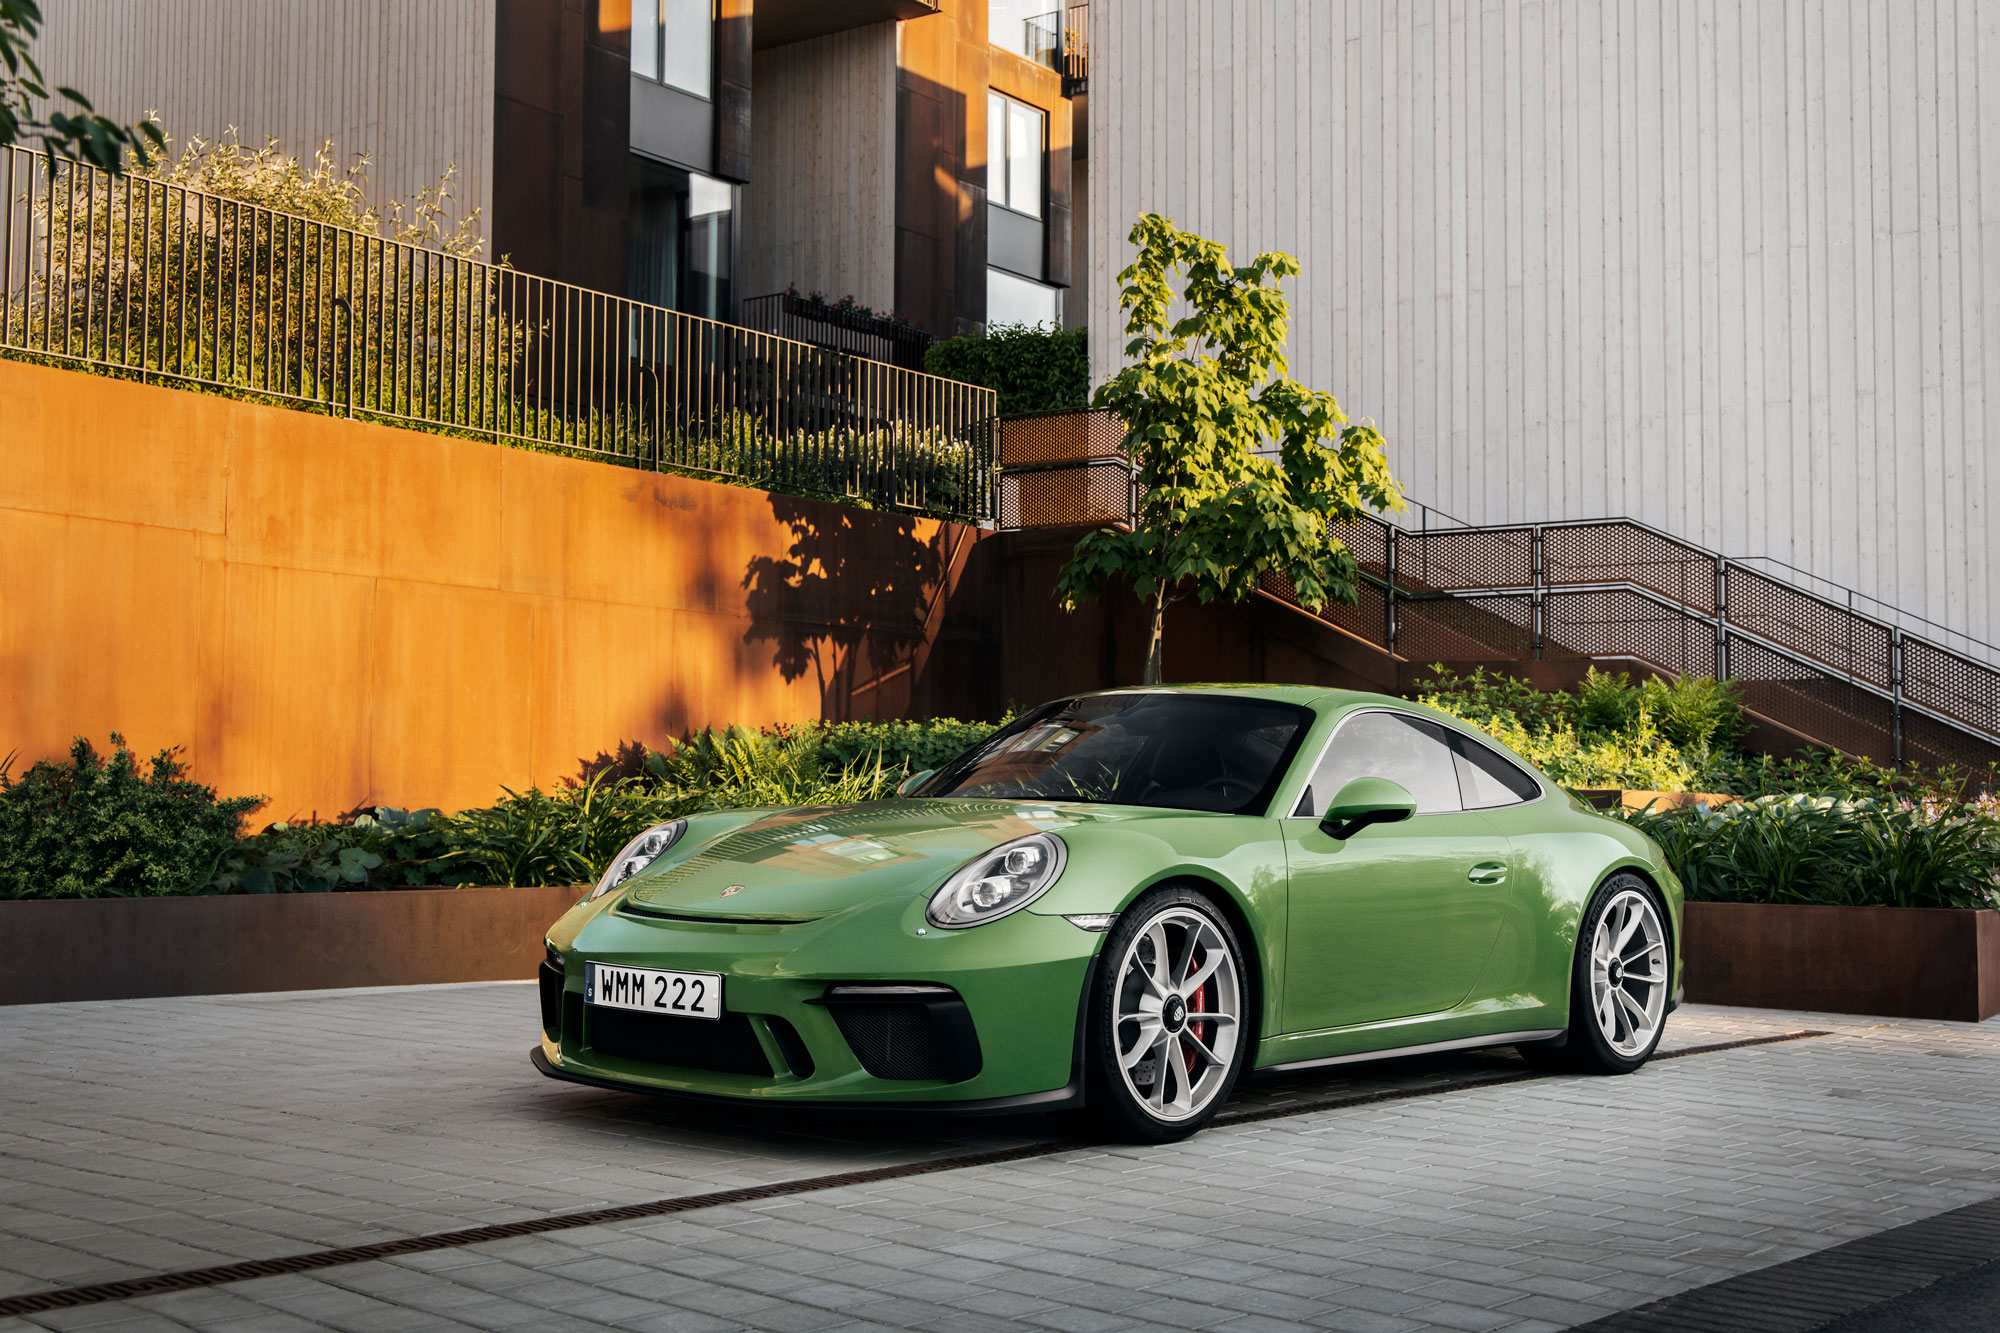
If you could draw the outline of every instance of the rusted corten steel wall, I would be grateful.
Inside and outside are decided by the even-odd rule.
[[[978,531],[948,524],[1,360],[0,364],[0,751],[24,764],[118,729],[141,752],[184,744],[197,776],[228,794],[267,794],[259,820],[336,813],[372,803],[459,808],[491,802],[500,786],[553,785],[624,740],[661,745],[692,726],[866,716],[994,715],[1002,701],[989,566]]]

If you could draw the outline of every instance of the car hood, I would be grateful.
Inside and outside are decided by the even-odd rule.
[[[1039,832],[1061,832],[1081,824],[1185,812],[968,799],[891,799],[852,806],[799,808],[766,815],[710,839],[685,858],[634,877],[626,902],[641,911],[732,920],[805,921],[890,896],[909,896],[935,888],[957,867],[988,848]]]

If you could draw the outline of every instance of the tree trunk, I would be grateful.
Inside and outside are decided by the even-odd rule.
[[[1156,685],[1162,683],[1162,653],[1164,612],[1166,604],[1165,585],[1163,581],[1157,588],[1152,616],[1147,658],[1142,681],[1143,685]]]

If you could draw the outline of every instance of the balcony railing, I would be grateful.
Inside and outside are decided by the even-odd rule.
[[[788,292],[746,299],[740,305],[743,326],[823,348],[887,363],[914,371],[921,371],[925,354],[934,338],[916,326],[863,311]]]
[[[763,332],[720,323],[139,176],[116,177],[70,160],[0,149],[0,351],[114,374],[225,391],[340,415],[374,419],[764,486],[979,522],[992,516],[994,395],[992,391]]]

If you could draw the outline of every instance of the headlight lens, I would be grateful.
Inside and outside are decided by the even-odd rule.
[[[1066,860],[1066,848],[1061,839],[1051,834],[1037,834],[1009,843],[982,854],[953,874],[932,898],[925,916],[935,926],[952,929],[974,926],[1002,917],[1027,905],[1048,889],[1060,875]]]
[[[592,901],[603,896],[646,868],[673,846],[686,831],[686,819],[676,819],[649,828],[631,841],[610,864],[590,895]]]

